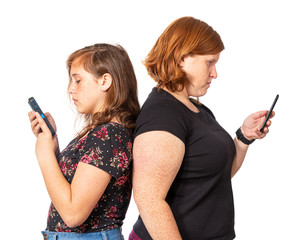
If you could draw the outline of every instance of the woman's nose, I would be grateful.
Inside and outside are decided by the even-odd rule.
[[[212,69],[211,74],[210,72],[210,76],[213,78],[211,79],[216,79],[218,75],[217,72],[215,65]]]

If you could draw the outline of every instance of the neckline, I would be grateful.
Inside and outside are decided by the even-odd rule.
[[[192,102],[191,103],[197,108],[199,112],[195,112],[193,111],[189,108],[182,102],[175,97],[170,93],[167,91],[163,89],[161,89],[162,92],[169,96],[174,100],[184,107],[188,111],[193,114],[196,115],[201,115],[202,113],[202,111],[201,108],[198,106],[199,105]],[[154,87],[157,93],[158,93],[158,91],[157,87]]]
[[[83,140],[83,139],[88,137],[90,133],[91,133],[98,127],[106,124],[110,124],[117,125],[125,129],[127,129],[120,123],[111,121],[109,122],[108,122],[101,124],[94,128],[93,128],[83,136],[79,139],[78,140],[77,138],[78,142]]]
[[[92,128],[89,132],[89,134],[92,130],[93,131],[100,126],[104,125],[108,125],[106,124],[111,125],[118,125],[120,127],[125,128],[121,123],[110,121],[111,122],[107,122],[99,125],[94,128]]]

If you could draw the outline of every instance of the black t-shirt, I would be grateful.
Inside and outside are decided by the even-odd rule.
[[[89,132],[88,135],[79,140],[77,139],[72,140],[69,144],[60,154],[58,158],[58,163],[63,174],[70,184],[75,174],[78,163],[81,162],[92,165],[112,175],[112,177],[107,187],[95,206],[87,220],[81,225],[74,228],[70,228],[66,225],[53,204],[51,203],[48,216],[47,225],[47,230],[58,232],[75,232],[80,233],[91,232],[95,232],[112,229],[121,226],[127,210],[130,201],[132,184],[131,183],[132,139],[132,133],[121,125],[121,124],[111,122],[100,125]],[[90,184],[88,181],[86,185]]]
[[[183,240],[230,240],[235,238],[234,225],[234,208],[231,181],[231,169],[236,150],[233,140],[227,132],[219,125],[211,111],[204,105],[195,104],[199,110],[199,114],[192,111],[169,93],[163,90],[158,92],[157,88],[154,88],[143,106],[140,114],[137,120],[137,127],[135,133],[135,137],[145,132],[157,130],[168,131],[183,141],[185,145],[185,153],[181,167],[169,190],[166,199],[173,213]],[[143,240],[151,239],[140,216],[134,226],[135,233]]]

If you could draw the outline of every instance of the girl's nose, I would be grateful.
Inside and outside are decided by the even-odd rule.
[[[68,86],[68,89],[67,90],[69,94],[70,94],[74,93],[75,89],[74,87],[74,83],[71,81]]]

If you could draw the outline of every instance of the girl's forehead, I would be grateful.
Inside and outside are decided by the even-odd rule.
[[[74,60],[72,64],[71,65],[70,71],[70,75],[78,74],[82,74],[82,73],[86,72],[86,71],[83,65],[83,62],[79,60]]]

